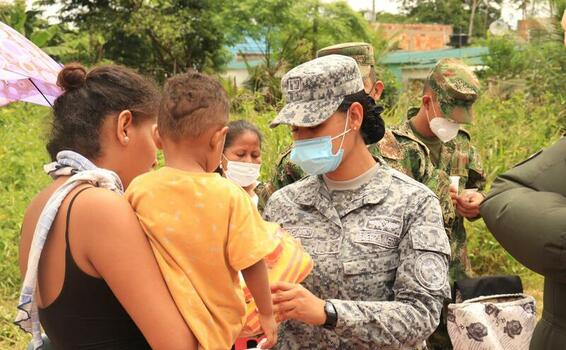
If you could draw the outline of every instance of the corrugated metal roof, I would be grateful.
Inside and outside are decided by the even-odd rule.
[[[386,66],[392,65],[411,66],[411,68],[416,68],[422,66],[433,66],[439,59],[447,57],[456,58],[460,58],[470,64],[482,64],[482,56],[488,54],[488,47],[465,47],[463,48],[428,51],[399,51],[386,54],[380,61],[380,63]]]
[[[228,48],[233,56],[231,61],[227,64],[226,68],[229,70],[242,70],[247,68],[246,63],[242,60],[238,60],[235,58],[239,55],[245,56],[253,56],[248,58],[247,59],[247,64],[251,67],[255,67],[260,65],[264,62],[262,58],[257,58],[257,55],[264,55],[266,50],[266,45],[265,41],[252,39],[251,37],[245,37],[243,42],[236,45]]]
[[[242,70],[247,68],[246,63],[243,61],[237,61],[236,59],[232,59],[226,66],[226,69],[231,70]],[[247,62],[250,67],[255,67],[260,65],[264,63],[264,61],[259,59],[249,59]]]
[[[252,39],[251,37],[245,37],[243,42],[229,48],[229,49],[234,55],[239,54],[264,54],[266,50],[266,45],[265,41]]]

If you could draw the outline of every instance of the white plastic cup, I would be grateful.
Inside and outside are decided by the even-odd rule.
[[[460,176],[450,176],[450,187],[455,189],[456,193],[460,192],[459,191],[459,184]]]

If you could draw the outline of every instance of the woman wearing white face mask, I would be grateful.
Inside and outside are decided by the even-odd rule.
[[[258,180],[260,174],[262,134],[256,126],[245,120],[232,121],[228,125],[229,129],[226,138],[222,160],[222,171],[223,175],[244,189],[249,194],[256,206],[258,205],[259,198],[255,191],[259,183]]]

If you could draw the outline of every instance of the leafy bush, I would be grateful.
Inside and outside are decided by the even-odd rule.
[[[48,109],[27,104],[15,104],[0,109],[0,163],[2,167],[0,174],[0,253],[2,257],[0,264],[0,295],[2,302],[0,306],[0,349],[13,348],[22,349],[28,338],[12,324],[15,313],[15,302],[20,286],[18,258],[18,249],[20,226],[26,206],[37,192],[51,180],[43,172],[42,165],[49,161],[45,147],[45,139]]]
[[[557,102],[562,104],[566,104],[566,87],[564,83],[566,79],[566,48],[561,41],[544,40],[527,44],[521,44],[507,37],[499,38],[495,37],[489,39],[485,42],[489,49],[489,54],[484,57],[484,63],[488,68],[480,75],[495,85],[509,83],[509,80],[521,80],[528,99],[543,99],[545,94],[552,93]]]

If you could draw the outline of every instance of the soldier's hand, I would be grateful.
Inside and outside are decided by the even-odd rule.
[[[458,192],[457,188],[450,186],[449,190],[450,192],[450,197],[452,200],[452,202],[453,204],[455,208],[457,204]]]
[[[277,321],[280,322],[291,319],[296,320],[313,325],[320,325],[324,324],[326,320],[326,316],[324,312],[324,307],[325,301],[315,296],[309,291],[299,284],[294,284],[283,282],[279,282],[271,286],[272,294],[272,298],[274,306],[274,312],[277,316]]]
[[[484,199],[484,195],[476,191],[465,190],[461,195],[456,198],[456,202],[455,204],[458,214],[464,217],[472,219],[478,217],[480,214],[480,205]]]

